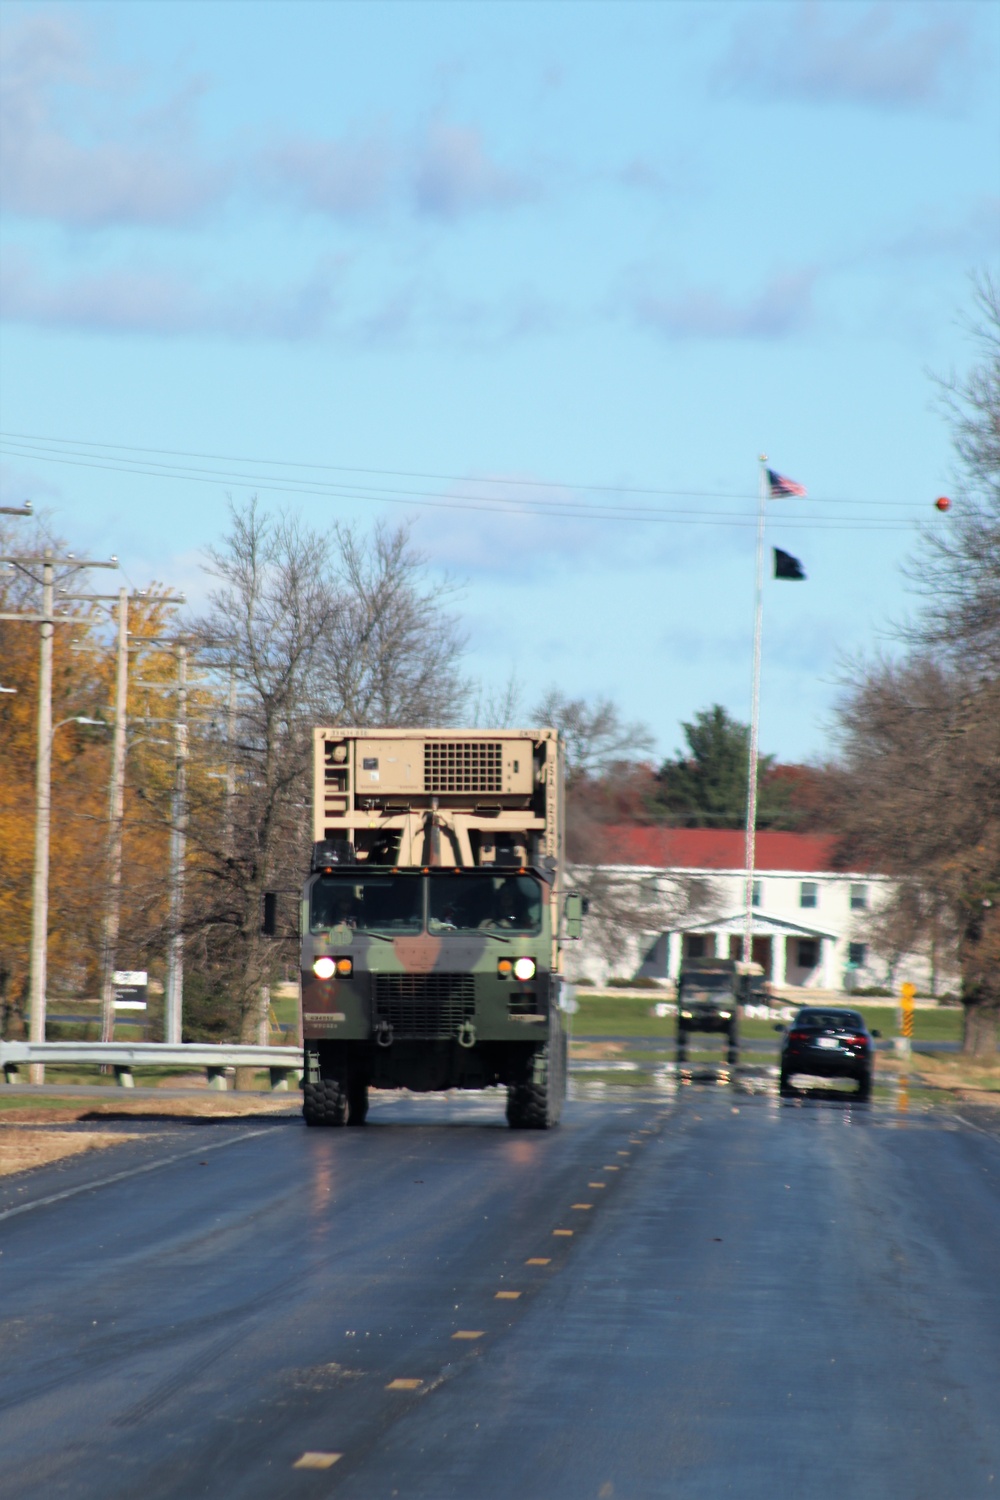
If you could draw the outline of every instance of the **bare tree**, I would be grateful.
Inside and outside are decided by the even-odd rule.
[[[445,607],[457,590],[449,580],[434,585],[426,579],[426,558],[411,545],[408,527],[378,525],[365,537],[349,526],[336,528],[340,606],[324,646],[323,659],[341,722],[352,725],[400,726],[410,724],[448,724],[454,721],[466,697],[466,686],[458,673],[458,662],[465,644],[458,623]]]
[[[987,274],[974,279],[974,309],[967,326],[978,357],[968,374],[938,381],[942,407],[950,424],[958,463],[956,504],[947,524],[925,535],[922,551],[910,568],[910,577],[927,603],[910,635],[917,645],[935,651],[969,671],[996,677],[1000,672],[1000,289]]]
[[[224,808],[221,783],[206,783],[191,816],[195,892],[187,925],[198,932],[208,980],[227,996],[233,1024],[241,1041],[255,1041],[265,987],[273,981],[278,954],[261,933],[262,894],[270,888],[294,889],[299,880],[307,837],[310,727],[326,718],[337,703],[325,670],[327,644],[347,607],[334,577],[328,540],[288,515],[269,517],[254,500],[243,509],[230,508],[230,529],[220,545],[206,550],[206,569],[217,581],[206,616],[196,623],[207,660],[234,673],[238,706],[233,744],[216,732],[218,763],[232,762],[232,807]]]
[[[1000,1011],[1000,734],[1000,682],[966,677],[925,654],[915,654],[902,663],[879,662],[863,670],[839,709],[842,756],[834,777],[836,822],[841,834],[842,854],[853,866],[875,869],[899,876],[896,891],[880,920],[887,934],[909,926],[916,944],[916,920],[937,940],[942,910],[948,915],[955,961],[962,975],[962,997],[966,1015],[965,1046],[970,1053],[994,1052]],[[922,888],[926,895],[919,915],[914,909],[915,893]]]
[[[580,780],[605,774],[617,763],[635,761],[652,752],[655,742],[649,727],[640,722],[626,723],[612,700],[605,697],[592,701],[567,698],[559,689],[551,688],[534,707],[532,717],[536,722],[558,728],[564,737],[566,752],[567,780],[570,787]]]
[[[219,1025],[252,1042],[261,1022],[263,997],[281,965],[294,961],[290,923],[284,944],[275,945],[260,934],[262,898],[267,889],[293,894],[301,883],[309,843],[312,727],[324,723],[392,725],[449,721],[464,695],[456,664],[462,643],[456,623],[442,606],[450,587],[437,588],[427,577],[423,558],[410,546],[407,528],[376,527],[367,537],[348,527],[321,536],[290,515],[270,516],[254,501],[242,509],[231,507],[230,529],[218,546],[208,549],[206,567],[217,582],[207,614],[196,625],[205,660],[235,677],[237,707],[233,734],[220,690],[213,728],[204,729],[199,747],[202,760],[228,770],[228,795],[221,780],[204,777],[191,809],[193,894],[187,924],[194,996]]]
[[[918,888],[925,892],[925,934],[936,965],[943,932],[948,932],[961,977],[967,1052],[995,1053],[1000,1022],[1000,392],[1000,292],[987,275],[975,281],[971,327],[977,358],[968,374],[938,382],[957,457],[955,506],[945,528],[927,536],[908,572],[924,605],[904,634],[910,652],[901,662],[855,663],[839,717],[842,751],[837,815],[846,854],[901,878],[885,921],[906,924],[906,908]]]

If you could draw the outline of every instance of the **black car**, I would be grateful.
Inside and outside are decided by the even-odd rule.
[[[881,1034],[877,1031],[869,1031],[860,1012],[835,1008],[803,1007],[797,1014],[782,1043],[780,1067],[780,1093],[785,1096],[792,1094],[791,1078],[798,1074],[830,1078],[847,1078],[857,1080],[859,1099],[870,1099],[874,1072],[874,1039]],[[782,1025],[777,1030],[786,1031]]]

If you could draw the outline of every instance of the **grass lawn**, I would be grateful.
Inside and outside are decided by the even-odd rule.
[[[652,1012],[658,996],[651,992],[649,997],[621,996],[581,988],[575,993],[580,1008],[572,1018],[572,1035],[577,1036],[595,1036],[608,1035],[654,1037],[674,1037],[676,1024],[674,1016],[659,1018]],[[935,1010],[915,1010],[914,1015],[914,1040],[960,1041],[962,1034],[962,1014],[960,1009],[948,1007]],[[863,1001],[851,1008],[861,1011],[869,1027],[879,1030],[885,1038],[897,1033],[896,1006],[872,1004]],[[749,1038],[778,1038],[770,1021],[742,1019],[740,1030],[743,1036]]]

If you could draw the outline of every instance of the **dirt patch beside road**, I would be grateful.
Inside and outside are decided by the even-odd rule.
[[[0,1177],[28,1170],[89,1151],[102,1149],[134,1140],[136,1136],[104,1131],[78,1132],[38,1129],[3,1129],[0,1133]]]
[[[0,1099],[0,1130],[21,1124],[41,1124],[124,1119],[156,1120],[184,1118],[234,1118],[267,1117],[300,1113],[301,1103],[298,1095],[250,1095],[233,1093],[207,1094],[189,1098],[143,1098],[100,1101],[51,1097],[35,1102],[32,1098]]]

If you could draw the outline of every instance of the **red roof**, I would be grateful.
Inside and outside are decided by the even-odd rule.
[[[745,867],[745,836],[742,830],[696,828],[690,829],[627,825],[610,825],[604,831],[602,863],[656,867],[714,870],[737,870]],[[793,871],[820,872],[835,870],[834,853],[837,840],[831,836],[775,831],[758,831],[755,840],[755,869],[759,871]]]

